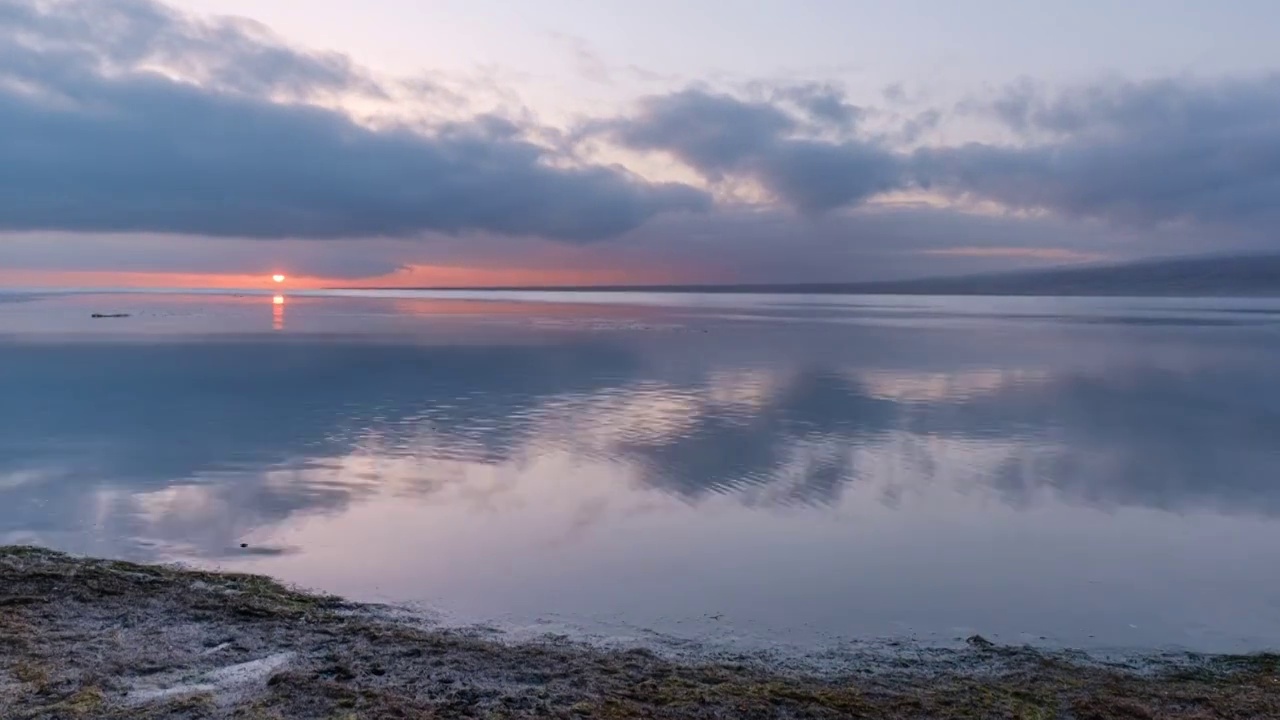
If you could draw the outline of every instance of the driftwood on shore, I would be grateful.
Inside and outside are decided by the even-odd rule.
[[[361,605],[287,588],[266,578],[78,558],[32,547],[0,548],[0,718],[697,718],[1255,718],[1280,717],[1280,681],[1276,656],[1160,658],[1140,665],[1109,666],[1080,657],[976,643],[968,649],[866,659],[831,677],[787,673],[747,658],[696,663],[671,661],[646,650],[602,650],[558,638],[514,645],[474,633],[434,628],[385,607]]]

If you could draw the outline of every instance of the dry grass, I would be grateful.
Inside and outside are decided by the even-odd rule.
[[[760,666],[676,663],[646,651],[602,651],[564,641],[509,645],[461,632],[420,627],[380,609],[289,589],[266,578],[77,558],[32,548],[0,548],[0,718],[527,718],[1010,718],[1017,719],[1280,718],[1280,681],[1276,656],[1166,658],[1140,669],[1107,667],[1067,656],[977,643],[970,649],[912,659],[901,656],[866,661],[839,678],[784,675]]]

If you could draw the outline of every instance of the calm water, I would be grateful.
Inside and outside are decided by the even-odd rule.
[[[459,622],[816,646],[860,638],[910,637],[943,644],[976,631],[1006,641],[1083,647],[1244,649],[1280,646],[1280,301],[1148,299],[1005,299],[507,294],[348,293],[340,296],[98,295],[0,296],[0,542],[35,542],[83,553],[251,570],[363,599],[424,604]],[[131,318],[93,320],[91,312],[129,312]]]

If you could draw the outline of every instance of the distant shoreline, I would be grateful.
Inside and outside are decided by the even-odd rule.
[[[638,292],[886,295],[1156,297],[1280,297],[1280,255],[1160,259],[1114,265],[1071,266],[1037,270],[900,280],[855,282],[697,284],[644,285],[456,287],[342,288],[349,290],[384,290],[500,292]]]
[[[933,291],[922,289],[851,289],[840,286],[812,285],[795,286],[751,285],[666,286],[662,285],[632,286],[569,286],[427,287],[324,287],[321,291],[356,291],[375,292],[379,291],[434,292],[495,292],[528,293],[547,292],[620,294],[625,293],[718,294],[745,294],[883,296],[899,296],[942,297],[951,296],[974,297],[1092,297],[1139,298],[1143,297],[1236,298],[1280,298],[1280,288],[1257,293],[1179,292],[1144,292],[1060,291],[1049,293],[1028,290],[1024,292],[960,291]]]
[[[262,577],[75,557],[33,547],[0,547],[0,715],[6,718],[445,717],[666,718],[982,718],[1280,717],[1280,678],[1275,655],[1224,656],[1160,655],[1139,663],[1105,664],[1082,655],[997,646],[975,636],[966,650],[929,651],[907,648],[897,654],[854,658],[838,676],[817,678],[743,657],[691,663],[665,659],[647,650],[604,650],[556,637],[516,645],[482,633],[434,628],[395,609],[298,591]]]

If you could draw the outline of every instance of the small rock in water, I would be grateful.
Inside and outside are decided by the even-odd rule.
[[[976,634],[967,638],[966,643],[975,648],[989,648],[994,646],[995,644],[979,634]]]
[[[126,318],[131,316],[127,313],[112,313],[108,314],[98,313],[93,313],[90,317],[96,319],[119,318]]]

